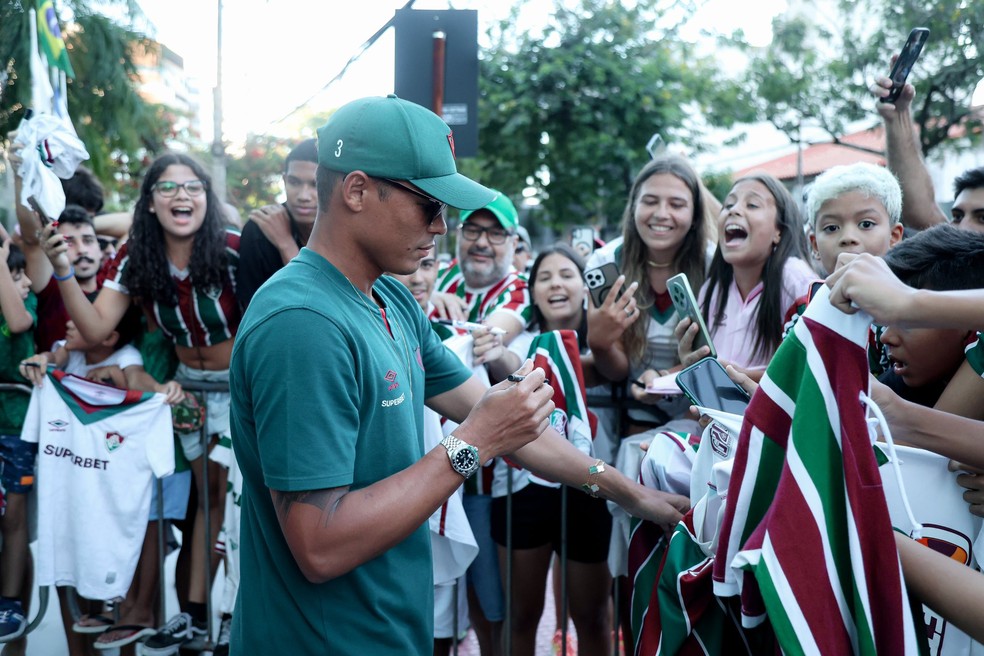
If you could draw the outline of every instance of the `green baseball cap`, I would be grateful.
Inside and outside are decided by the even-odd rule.
[[[460,209],[479,209],[494,199],[495,192],[456,172],[453,135],[447,124],[437,115],[421,106],[392,95],[384,97],[367,97],[350,102],[338,109],[318,131],[318,163],[328,169],[347,173],[358,170],[375,177],[407,181],[438,200]]]
[[[489,202],[482,207],[467,211],[462,212],[460,216],[461,223],[464,223],[475,211],[482,210],[486,210],[492,213],[499,222],[502,227],[510,231],[515,231],[519,224],[517,209],[507,195],[494,189],[490,190],[497,195]]]

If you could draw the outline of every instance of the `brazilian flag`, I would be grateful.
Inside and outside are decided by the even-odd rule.
[[[52,0],[37,0],[38,39],[42,50],[46,55],[49,65],[61,69],[69,78],[74,78],[75,76],[62,35]]]

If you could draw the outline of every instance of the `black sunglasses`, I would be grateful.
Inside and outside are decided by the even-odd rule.
[[[431,223],[439,217],[443,215],[447,207],[447,204],[404,184],[401,182],[393,179],[381,177],[377,179],[410,193],[428,202],[427,209],[428,223]]]

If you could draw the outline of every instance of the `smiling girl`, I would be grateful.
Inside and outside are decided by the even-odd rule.
[[[818,276],[806,262],[806,240],[802,217],[790,194],[778,180],[768,174],[752,174],[736,181],[725,200],[718,218],[718,247],[711,262],[709,275],[700,292],[698,302],[720,359],[745,368],[765,368],[781,341],[784,323],[795,308],[795,302]],[[707,346],[691,352],[694,330],[689,328],[689,318],[679,323],[681,363],[687,364],[707,355]]]
[[[618,265],[621,274],[602,306],[597,309],[592,302],[588,312],[589,342],[598,372],[611,381],[635,380],[644,386],[671,368],[679,368],[678,339],[673,332],[679,321],[667,287],[667,279],[678,273],[685,273],[695,290],[703,282],[713,246],[707,237],[713,214],[708,204],[717,202],[703,189],[699,176],[682,157],[668,155],[652,160],[641,169],[633,183],[622,219],[622,235],[594,253],[586,266],[590,269],[611,262]],[[635,408],[629,410],[629,433],[638,433],[657,427],[664,427],[687,414],[687,404],[682,398],[668,399],[660,395],[646,394],[640,386],[630,385],[629,390],[636,399],[652,406],[648,411]]]
[[[51,227],[46,229],[46,249],[68,312],[85,341],[101,343],[115,328],[131,304],[138,303],[174,345],[180,363],[176,378],[209,383],[227,383],[233,340],[242,315],[234,293],[240,233],[226,228],[219,200],[213,193],[208,175],[198,162],[184,154],[168,153],[154,161],[144,179],[136,206],[130,236],[108,269],[106,281],[94,302],[90,303],[75,280],[65,244],[52,237]],[[197,433],[182,435],[182,448],[193,470],[199,503],[190,540],[190,569],[186,580],[188,604],[181,604],[189,612],[195,626],[168,626],[148,641],[149,647],[162,640],[161,649],[174,648],[183,641],[178,636],[204,635],[207,586],[218,565],[215,554],[207,565],[200,546],[205,539],[204,504],[209,502],[211,535],[208,544],[214,544],[224,516],[228,467],[233,463],[229,425],[229,393],[209,392],[206,397],[210,437],[209,490],[203,489],[203,450]],[[184,613],[173,619],[188,624]]]

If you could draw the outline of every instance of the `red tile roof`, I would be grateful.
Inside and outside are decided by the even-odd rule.
[[[827,142],[806,146],[802,152],[803,177],[808,180],[835,165],[850,164],[858,162],[867,162],[884,166],[886,162],[884,155],[872,153],[845,145]],[[794,180],[797,176],[797,152],[741,169],[733,174],[735,178],[754,172],[766,172],[781,180]],[[844,136],[841,140],[842,144],[848,144],[882,152],[885,150],[885,138],[883,126],[879,125],[872,128]]]

